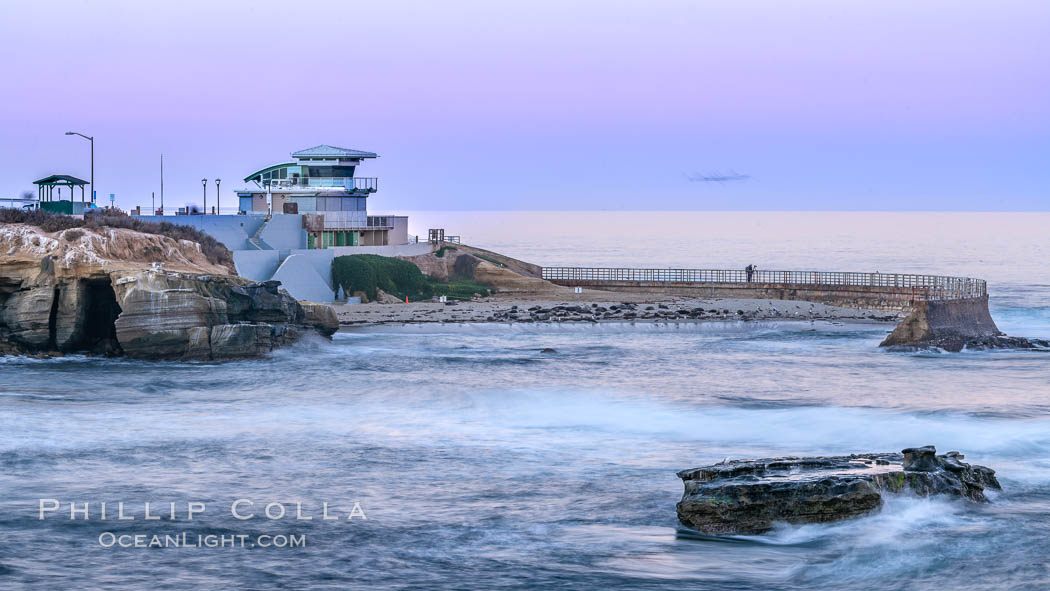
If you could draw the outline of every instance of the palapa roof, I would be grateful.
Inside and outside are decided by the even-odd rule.
[[[33,182],[33,184],[42,185],[64,185],[81,186],[89,184],[90,182],[70,175],[55,174]]]

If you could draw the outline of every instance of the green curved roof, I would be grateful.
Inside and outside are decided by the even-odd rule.
[[[255,177],[260,176],[268,172],[272,172],[274,170],[291,166],[298,166],[298,164],[294,162],[285,163],[277,164],[264,168],[249,175],[243,179],[243,182],[247,182],[251,181]]]
[[[90,183],[86,180],[80,179],[71,175],[66,175],[59,174],[55,175],[52,175],[36,181],[33,181],[33,184],[44,185],[73,185],[80,186],[88,184]]]

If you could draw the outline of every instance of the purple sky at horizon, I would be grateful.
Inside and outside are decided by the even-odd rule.
[[[159,155],[164,152],[166,206],[201,203],[200,178],[223,178],[223,204],[232,206],[243,176],[321,142],[381,154],[357,173],[381,179],[369,209],[378,213],[443,209],[1043,210],[1050,209],[1050,3],[1035,0],[843,2],[839,1],[635,2],[310,2],[6,2],[0,5],[0,42],[7,60],[0,95],[0,197],[15,197],[48,173],[89,176],[88,143],[62,134],[69,129],[95,136],[99,203],[115,192],[119,206],[150,205],[150,191],[159,191]],[[690,183],[686,175],[730,172],[752,175],[750,180],[724,183]]]

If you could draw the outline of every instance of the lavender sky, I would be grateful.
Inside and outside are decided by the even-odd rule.
[[[159,190],[158,158],[164,152],[166,206],[201,203],[200,178],[223,178],[224,203],[230,205],[244,175],[287,158],[291,151],[323,143],[378,152],[382,157],[360,168],[358,175],[381,177],[371,210],[497,209],[1050,210],[1050,2],[1043,0],[687,1],[369,2],[84,1],[4,0],[0,5],[0,48],[5,56],[0,88],[0,197],[14,197],[51,172],[89,175],[88,143],[62,134],[71,129],[95,136],[99,200],[115,192],[119,206],[150,205],[150,192]],[[689,182],[687,175],[731,172],[753,175],[751,180],[722,183]]]

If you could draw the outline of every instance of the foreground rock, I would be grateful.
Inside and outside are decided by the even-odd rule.
[[[338,320],[329,306],[299,302],[279,288],[279,281],[253,282],[231,274],[228,268],[207,264],[195,243],[123,230],[109,232],[106,236],[79,230],[72,239],[7,226],[0,233],[6,255],[0,258],[0,352],[27,353],[84,351],[98,354],[150,359],[204,360],[255,357],[314,333],[329,336],[338,329]],[[151,263],[137,260],[131,255],[112,261],[114,241],[126,246],[130,253],[152,248]]]
[[[775,522],[800,523],[832,522],[864,515],[880,509],[884,494],[907,492],[921,496],[944,495],[962,497],[975,502],[986,502],[985,487],[1000,489],[994,470],[961,462],[964,456],[954,451],[938,456],[933,446],[906,449],[899,453],[854,454],[846,456],[797,458],[793,457],[750,460],[735,460],[679,472],[678,476],[684,481],[685,491],[677,507],[678,519],[686,526],[708,534],[757,534],[770,530]]]

